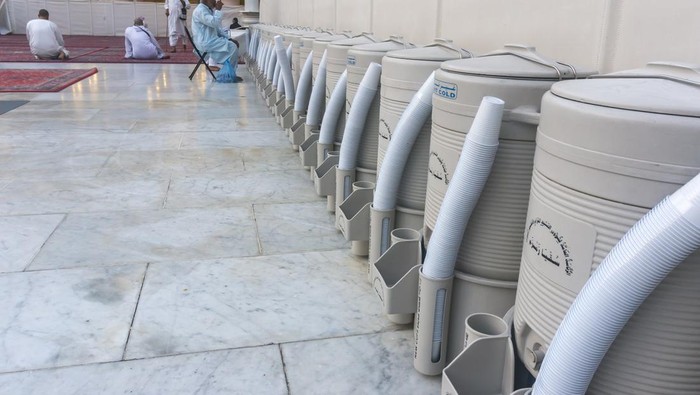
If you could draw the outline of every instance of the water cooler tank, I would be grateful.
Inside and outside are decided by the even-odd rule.
[[[284,41],[285,47],[292,45],[291,67],[294,85],[296,87],[298,83],[300,71],[301,71],[299,52],[302,36],[307,32],[302,30],[291,30],[282,34]]]
[[[568,308],[591,274],[626,231],[652,207],[700,172],[700,66],[654,62],[643,69],[611,74],[586,80],[556,83],[543,99],[541,122],[538,131],[531,192],[524,236],[522,259],[514,322],[518,353],[532,374],[537,375],[539,364]],[[700,252],[696,251],[675,269],[650,295],[620,333],[605,356],[588,389],[590,394],[700,394]]]
[[[392,51],[387,53],[382,60],[382,69],[378,132],[377,161],[377,173],[380,168],[392,134],[401,116],[413,97],[427,77],[445,61],[471,57],[470,53],[453,46],[450,41],[439,39],[435,43],[425,47]],[[431,121],[429,117],[414,144],[404,170],[399,190],[398,189],[395,223],[396,228],[410,228],[422,230],[428,168]]]
[[[301,72],[301,69],[309,54],[313,49],[313,43],[316,38],[329,36],[332,34],[325,32],[321,32],[312,31],[304,33],[300,40],[299,47],[299,72]]]
[[[467,226],[456,262],[448,336],[448,362],[461,351],[464,332],[464,321],[469,314],[480,312],[502,316],[514,303],[522,246],[522,237],[528,205],[535,147],[535,137],[542,95],[557,81],[587,76],[591,72],[583,72],[570,65],[546,59],[532,48],[523,46],[506,46],[503,50],[474,58],[444,62],[436,74],[433,101],[432,125],[425,206],[424,235],[428,244],[443,199],[459,158],[466,135],[470,128],[479,105],[484,96],[495,96],[505,101],[498,149],[491,173]],[[478,300],[473,297],[474,289],[483,288],[478,294],[483,296]]]
[[[326,101],[327,103],[333,90],[338,80],[347,67],[347,54],[352,46],[373,43],[380,41],[369,33],[362,33],[364,34],[350,38],[335,41],[329,44],[327,50],[327,63],[326,86]],[[347,109],[343,108],[340,113],[337,123],[336,132],[336,141],[342,140],[342,136],[344,131],[347,114]]]
[[[387,52],[402,49],[414,48],[413,44],[407,43],[397,36],[383,42],[353,46],[348,52],[346,57],[347,77],[346,106],[345,111],[348,115],[359,86],[365,74],[371,63],[382,64],[382,59]],[[365,122],[357,158],[357,180],[375,182],[376,178],[379,113],[380,94],[377,94],[370,106]],[[335,137],[336,148],[339,148],[343,135],[339,133]]]
[[[344,34],[324,35],[315,38],[312,45],[313,53],[313,60],[312,77],[313,81],[315,81],[319,66],[324,53],[330,43],[332,42],[349,38],[349,34],[342,33]]]

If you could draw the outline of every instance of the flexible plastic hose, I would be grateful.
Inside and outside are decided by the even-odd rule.
[[[305,62],[300,74],[295,97],[294,111],[300,113],[306,111],[308,107],[312,86],[312,73],[313,51],[310,51]]]
[[[275,43],[275,47],[279,61],[281,75],[283,82],[283,91],[288,101],[294,99],[295,91],[291,68],[290,53],[288,54],[283,45],[283,39],[280,35],[274,36]],[[277,91],[281,91],[279,87]],[[291,51],[291,44],[289,50]]]
[[[267,56],[267,42],[265,41],[261,41],[261,57],[260,61],[262,72],[266,77],[268,59]]]
[[[257,50],[256,43],[256,37],[257,31],[255,30],[250,30],[250,37],[248,47],[248,51],[247,56],[253,60],[257,60],[256,55],[256,48]]]
[[[533,389],[533,394],[568,394],[573,395],[585,393],[596,370],[615,338],[634,313],[647,297],[666,276],[700,246],[700,174],[657,205],[629,230],[604,259],[576,297],[558,329],[547,352]]]
[[[341,145],[338,168],[344,170],[351,170],[356,167],[357,157],[362,136],[364,132],[365,123],[369,109],[377,91],[381,74],[381,65],[373,62],[369,66],[362,79],[352,103],[343,134],[343,142]]]
[[[469,132],[466,137],[457,166],[442,203],[424,263],[423,274],[430,278],[437,279],[447,279],[453,275],[456,259],[471,212],[475,207],[490,173],[497,149],[504,102],[500,99],[488,96],[483,98]]]
[[[269,59],[267,63],[267,72],[266,77],[268,81],[272,81],[274,75],[276,60],[276,54],[272,49],[272,47],[269,43],[268,48],[269,56],[268,54]]]
[[[315,82],[313,85],[306,121],[306,125],[318,126],[321,121],[325,103],[326,70],[327,60],[327,51],[325,51],[320,62]]]
[[[280,78],[281,74],[281,64],[280,59],[278,56],[275,63],[273,78],[272,82],[274,87],[279,91],[283,90],[285,88],[284,87]]]
[[[260,46],[260,35],[261,35],[259,30],[255,30],[254,46],[254,50],[253,55],[256,59],[256,63],[259,59],[258,58]]]
[[[377,210],[390,210],[395,209],[398,191],[402,177],[409,155],[418,136],[423,126],[432,113],[432,99],[434,84],[434,71],[427,79],[414,96],[399,120],[390,141],[380,170],[377,179],[376,189],[374,194],[373,207]]]
[[[259,68],[262,73],[264,73],[265,68],[266,64],[264,55],[265,53],[265,43],[261,41],[259,45],[259,47],[257,55],[257,63]]]
[[[344,70],[337,82],[332,92],[324,114],[318,141],[319,144],[333,144],[337,123],[342,111],[344,111],[344,106],[346,98],[347,84],[347,70]]]
[[[269,57],[269,44],[267,41],[263,42],[262,56],[261,60],[261,64],[263,68],[263,73],[267,73]]]
[[[265,41],[264,45],[263,63],[265,72],[266,79],[269,72],[270,63],[270,58],[271,54],[269,50],[269,42]]]

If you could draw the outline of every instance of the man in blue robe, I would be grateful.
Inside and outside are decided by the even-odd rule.
[[[213,66],[212,70],[219,70],[218,65],[222,64],[228,59],[234,69],[237,67],[238,51],[238,46],[236,42],[228,38],[228,34],[221,26],[221,21],[224,14],[220,11],[224,4],[219,0],[200,0],[200,4],[195,9],[192,14],[192,23],[193,37],[195,44],[201,52],[208,52],[209,64]]]

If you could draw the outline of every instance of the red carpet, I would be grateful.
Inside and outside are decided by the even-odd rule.
[[[67,61],[53,60],[36,60],[30,52],[26,35],[10,35],[0,36],[0,62],[35,62],[50,63],[54,62],[65,63],[155,63],[178,64],[194,64],[197,60],[196,55],[192,53],[192,49],[189,44],[186,51],[182,51],[182,44],[178,48],[178,53],[167,53],[171,59],[157,60],[144,60],[124,59],[124,38],[113,36],[64,36],[65,47],[70,51],[71,58]],[[169,49],[168,39],[160,37],[157,41],[166,53]]]
[[[52,69],[0,69],[0,92],[57,92],[97,72],[96,68],[90,69],[66,69],[62,70]]]

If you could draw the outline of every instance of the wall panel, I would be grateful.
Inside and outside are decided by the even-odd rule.
[[[608,0],[569,1],[553,0],[443,0],[440,30],[442,36],[449,37],[465,48],[479,54],[497,49],[508,43],[526,44],[536,47],[543,55],[582,67],[598,69],[607,5]]]
[[[418,44],[427,44],[433,41],[436,36],[438,9],[435,5],[435,2],[427,2],[419,0],[375,0],[373,5],[372,16],[373,23],[372,30],[379,37],[386,38],[392,35],[401,35],[408,41]]]
[[[336,0],[336,29],[339,31],[350,30],[354,36],[364,32],[370,32],[372,28],[372,0]],[[383,0],[374,0],[376,3]]]
[[[336,7],[335,0],[309,0],[314,3],[313,28],[316,28],[332,30],[337,30],[336,25]]]
[[[279,23],[278,9],[280,8],[280,3],[283,3],[283,1],[273,0],[264,0],[259,5],[260,22],[263,23],[274,24]]]
[[[314,0],[298,0],[298,25],[305,27],[312,27],[314,23]]]
[[[657,60],[689,62],[700,64],[700,3],[696,0],[676,0],[668,1],[646,0],[612,0],[612,11],[604,49],[601,69],[605,71],[616,71],[641,67],[648,62]]]
[[[285,25],[290,25],[294,26],[298,25],[298,0],[286,0],[279,3],[278,16],[278,23]]]

